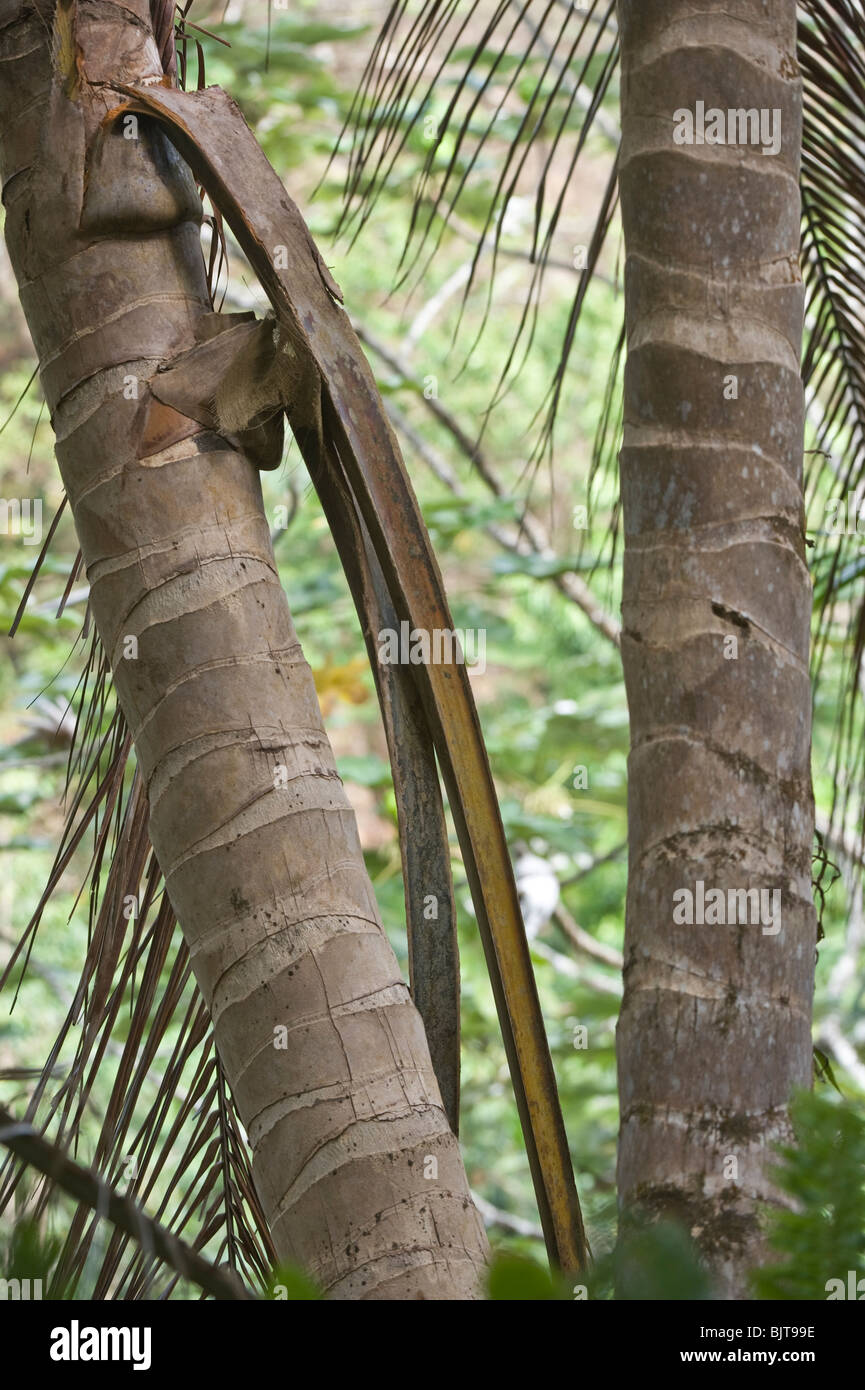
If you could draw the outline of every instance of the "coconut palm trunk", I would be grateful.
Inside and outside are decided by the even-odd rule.
[[[130,115],[102,142],[93,139],[113,100],[100,83],[155,83],[164,79],[146,0],[90,5],[63,0],[5,0],[0,9],[0,108],[6,235],[56,435],[57,455],[86,564],[93,614],[135,747],[150,806],[150,834],[215,1027],[217,1046],[252,1147],[255,1181],[279,1256],[303,1264],[332,1298],[475,1298],[487,1247],[456,1143],[445,1118],[422,1026],[382,927],[356,831],[274,562],[257,472],[244,451],[168,406],[154,407],[147,385],[165,364],[220,330],[209,297],[199,237],[201,203],[189,172],[154,125]]]
[[[618,1171],[622,1205],[681,1219],[703,1247],[721,1297],[746,1295],[745,1269],[761,1254],[758,1204],[777,1199],[768,1174],[773,1142],[789,1138],[787,1104],[792,1088],[811,1084],[810,1024],[816,935],[810,883],[813,819],[810,767],[809,623],[812,591],[805,556],[802,491],[803,400],[799,364],[804,302],[799,263],[801,100],[794,1],[686,0],[620,0],[623,141],[621,187],[626,249],[627,364],[622,479],[625,537],[622,650],[631,722],[625,993],[618,1034],[621,1123]]]

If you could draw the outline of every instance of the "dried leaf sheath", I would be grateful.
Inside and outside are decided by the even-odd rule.
[[[368,364],[346,317],[335,301],[336,290],[296,206],[292,203],[233,101],[218,88],[192,94],[160,87],[126,89],[129,110],[160,119],[179,150],[226,219],[257,273],[296,357],[297,395],[285,405],[315,481],[322,459],[322,438],[335,437],[347,476],[382,567],[398,616],[427,631],[453,629],[440,577],[407,475]],[[424,705],[435,738],[465,858],[508,1055],[550,1257],[566,1269],[579,1269],[586,1259],[586,1245],[537,993],[492,779],[464,665],[430,663],[417,668]]]
[[[327,465],[317,471],[317,489],[357,607],[377,687],[389,751],[397,806],[405,891],[410,978],[413,999],[422,1016],[442,1099],[454,1134],[459,1132],[460,1050],[460,981],[455,909],[447,832],[434,750],[422,705],[408,667],[378,662],[378,633],[397,627],[398,620],[379,563],[335,449],[326,444]]]

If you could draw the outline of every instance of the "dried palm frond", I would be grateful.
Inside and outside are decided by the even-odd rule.
[[[78,986],[46,1063],[32,1088],[24,1119],[50,1134],[55,1147],[76,1150],[84,1115],[99,1104],[107,1072],[112,1082],[91,1163],[113,1188],[125,1180],[139,1201],[158,1199],[157,1215],[170,1234],[193,1229],[192,1249],[212,1248],[214,1256],[255,1286],[262,1288],[274,1263],[274,1253],[252,1184],[248,1152],[215,1053],[207,1011],[199,996],[147,834],[147,810],[123,718],[114,708],[108,668],[94,634],[74,703],[77,710],[67,778],[68,820],[51,875],[30,922],[0,978],[1,990],[20,960],[25,969],[47,903],[90,836],[88,947]],[[93,1297],[147,1296],[166,1273],[161,1257],[144,1266],[134,1233],[118,1228],[105,1248],[91,1290]],[[83,1205],[70,1222],[53,1279],[65,1288],[78,1287],[94,1242],[102,1239],[101,1223]],[[23,1163],[10,1155],[0,1169],[0,1208],[5,1207],[21,1180]],[[55,1086],[58,1062],[77,1032],[76,1042],[61,1085]],[[54,1181],[47,1177],[34,1203],[37,1215],[50,1201]]]
[[[27,1166],[41,1173],[78,1202],[106,1219],[139,1243],[148,1260],[158,1258],[175,1271],[177,1277],[190,1279],[216,1298],[235,1300],[249,1298],[248,1292],[234,1276],[206,1262],[193,1250],[146,1215],[130,1197],[120,1195],[97,1176],[68,1158],[58,1147],[47,1142],[29,1125],[17,1121],[4,1109],[0,1107],[0,1141],[21,1158]]]

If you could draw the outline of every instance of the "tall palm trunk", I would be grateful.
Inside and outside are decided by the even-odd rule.
[[[188,172],[156,130],[130,117],[99,148],[92,140],[110,103],[99,82],[153,82],[163,78],[145,0],[91,5],[65,0],[2,0],[0,7],[0,109],[7,238],[57,438],[57,452],[90,580],[92,609],[147,786],[152,840],[212,1018],[218,1048],[253,1149],[256,1182],[280,1257],[304,1264],[333,1298],[474,1298],[487,1248],[456,1144],[445,1119],[423,1029],[382,929],[361,849],[274,563],[257,471],[225,440],[164,406],[142,423],[149,382],[161,366],[215,330],[199,241],[200,204]]]
[[[620,1],[623,133],[621,187],[627,259],[626,302],[628,342],[622,482],[626,539],[622,647],[632,729],[629,769],[630,878],[627,903],[625,993],[618,1034],[621,1123],[618,1172],[622,1205],[682,1219],[702,1246],[723,1297],[745,1295],[744,1270],[761,1252],[757,1204],[778,1199],[768,1176],[773,1141],[789,1139],[787,1104],[792,1087],[810,1085],[815,919],[810,888],[813,824],[808,653],[811,590],[805,556],[801,486],[803,405],[799,365],[804,300],[799,269],[801,91],[796,61],[796,0]]]

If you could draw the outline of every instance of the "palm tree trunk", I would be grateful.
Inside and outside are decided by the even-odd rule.
[[[768,1176],[773,1141],[790,1139],[787,1105],[792,1087],[811,1085],[810,1025],[816,934],[810,883],[813,813],[810,767],[809,631],[811,588],[805,556],[801,483],[803,403],[799,364],[804,299],[799,267],[801,92],[796,58],[796,0],[707,0],[696,7],[687,0],[620,0],[623,133],[621,187],[626,249],[627,377],[621,470],[626,541],[622,649],[631,719],[629,815],[630,857],[623,1007],[617,1036],[621,1119],[618,1171],[622,1206],[679,1218],[698,1240],[724,1298],[746,1295],[744,1271],[761,1255],[758,1204],[779,1199]]]
[[[303,1264],[333,1298],[476,1298],[487,1246],[454,1138],[447,1125],[422,1026],[383,931],[356,831],[275,567],[256,469],[224,439],[150,398],[149,383],[159,368],[215,330],[199,241],[200,202],[188,172],[156,129],[130,117],[99,148],[92,140],[111,102],[100,92],[100,81],[148,82],[163,79],[146,0],[94,6],[64,0],[4,0],[0,14],[0,104],[6,233],[57,439],[57,454],[87,567],[92,608],[149,795],[151,837],[212,1018],[217,1045],[252,1146],[257,1185],[280,1258]]]

